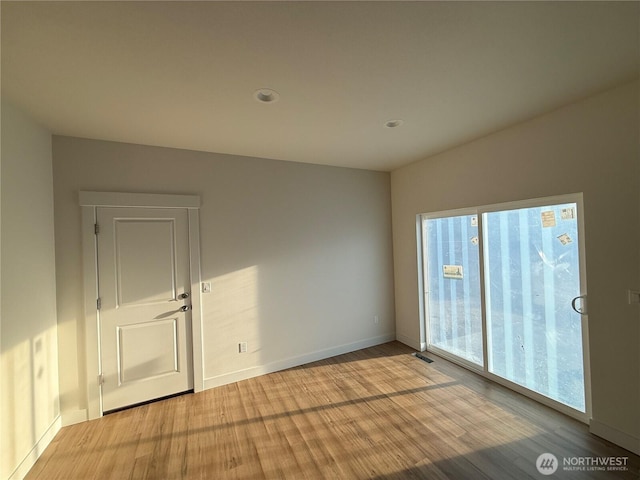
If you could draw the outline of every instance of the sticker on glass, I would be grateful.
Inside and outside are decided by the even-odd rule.
[[[562,245],[567,245],[573,242],[570,236],[566,233],[563,234],[557,237],[559,241],[560,241]]]
[[[567,208],[562,208],[561,211],[561,219],[564,220],[573,220],[577,217],[576,216],[575,208],[571,207]]]
[[[477,227],[478,225],[478,220],[477,216],[472,216],[471,219],[471,226],[473,227]]]
[[[479,241],[478,237],[476,236],[475,236],[470,239],[470,240],[473,245],[478,245]]]
[[[552,210],[548,211],[545,211],[541,212],[541,215],[542,227],[547,228],[556,226],[556,223],[555,212]]]
[[[444,278],[461,279],[463,278],[463,267],[459,265],[443,265],[443,270]]]

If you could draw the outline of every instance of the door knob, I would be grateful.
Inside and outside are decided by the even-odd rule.
[[[184,299],[189,298],[190,294],[186,292],[179,295],[179,297],[180,299]]]
[[[187,305],[183,305],[185,306],[180,307],[180,311],[185,312],[189,311],[191,308],[191,306]]]

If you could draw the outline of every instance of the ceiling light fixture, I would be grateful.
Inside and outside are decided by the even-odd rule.
[[[263,103],[274,103],[278,101],[280,97],[279,93],[271,89],[267,88],[262,88],[254,91],[254,97],[258,102]]]
[[[384,126],[387,128],[395,128],[400,126],[403,125],[404,121],[400,119],[393,119],[385,122]]]

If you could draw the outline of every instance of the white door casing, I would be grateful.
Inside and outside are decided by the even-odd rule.
[[[99,320],[103,410],[108,411],[193,389],[191,343],[191,302],[189,272],[188,220],[186,209],[133,208],[129,207],[97,207],[98,236]]]
[[[82,213],[83,263],[84,278],[87,417],[91,419],[100,417],[104,411],[186,390],[202,391],[204,387],[202,355],[202,318],[200,296],[199,196],[90,192],[79,192]],[[99,261],[111,265],[100,276],[101,311],[97,309]],[[100,234],[96,236],[94,228],[100,215],[103,224]],[[192,306],[188,312],[179,311],[184,304]],[[182,293],[191,293],[188,299],[178,298]],[[137,247],[146,247],[141,254],[135,254]],[[155,257],[154,268],[146,267]]]

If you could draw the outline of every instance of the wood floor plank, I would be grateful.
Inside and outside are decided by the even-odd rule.
[[[534,464],[540,453],[550,452],[559,457],[627,457],[627,470],[614,472],[557,471],[552,478],[582,479],[603,478],[634,480],[640,479],[640,457],[590,434],[585,425],[441,359],[428,364],[411,355],[411,349],[397,342],[386,344],[194,394],[188,394],[108,415],[101,419],[63,428],[33,467],[26,480],[147,479],[151,480],[356,479],[400,480],[409,479],[463,480],[467,479],[518,480],[542,478]]]

